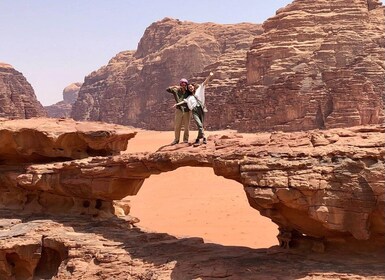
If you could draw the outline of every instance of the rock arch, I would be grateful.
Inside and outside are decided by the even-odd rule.
[[[371,242],[375,240],[384,245],[385,221],[385,214],[382,210],[385,204],[384,154],[385,129],[381,125],[332,130],[289,133],[276,132],[256,134],[246,138],[236,134],[210,137],[208,145],[197,148],[182,145],[164,147],[153,153],[121,154],[114,155],[111,148],[109,156],[105,156],[106,151],[101,143],[106,143],[110,147],[123,147],[129,138],[126,134],[119,135],[111,131],[103,133],[100,127],[97,128],[98,133],[87,131],[89,145],[93,146],[93,155],[98,148],[103,150],[103,156],[95,156],[67,161],[56,161],[54,156],[51,164],[45,161],[52,149],[36,149],[32,140],[28,142],[28,149],[16,149],[15,152],[33,151],[44,158],[44,163],[9,165],[3,165],[0,180],[2,191],[2,204],[29,211],[46,212],[65,211],[96,216],[113,212],[113,201],[138,192],[145,179],[152,175],[173,170],[185,166],[213,167],[215,174],[239,182],[243,185],[250,205],[279,226],[282,234],[282,245],[286,246],[288,237],[322,240],[327,243],[341,240],[352,242]],[[62,144],[59,150],[63,153],[75,146]],[[51,139],[54,147],[58,145],[53,139],[59,138],[57,133],[54,137],[46,133]],[[85,133],[78,130],[70,133]],[[0,147],[0,151],[7,150]]]

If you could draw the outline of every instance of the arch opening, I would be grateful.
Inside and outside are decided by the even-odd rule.
[[[136,196],[128,196],[124,200],[130,200],[131,209],[130,214],[142,220],[136,226],[152,231],[161,232],[183,237],[201,237],[207,242],[235,246],[244,246],[254,248],[265,248],[275,245],[279,245],[276,237],[278,233],[278,226],[269,219],[260,215],[258,211],[250,207],[242,185],[237,182],[215,175],[212,168],[200,167],[182,167],[170,172],[153,175],[145,181],[142,187]]]

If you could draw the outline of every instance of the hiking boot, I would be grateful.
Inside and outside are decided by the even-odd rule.
[[[169,145],[175,145],[179,143],[179,141],[175,140]]]
[[[193,145],[195,146],[199,146],[200,144],[200,140],[198,139],[196,139]]]
[[[207,140],[204,136],[203,140],[203,144],[207,144]]]

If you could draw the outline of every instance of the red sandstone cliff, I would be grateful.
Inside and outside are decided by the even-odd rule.
[[[165,91],[166,87],[178,83],[181,77],[191,78],[196,74],[207,75],[206,66],[215,67],[222,86],[234,86],[237,79],[245,74],[246,52],[249,48],[254,37],[262,32],[260,25],[246,23],[231,25],[223,25],[211,23],[200,24],[166,18],[148,27],[139,43],[137,51],[126,51],[120,53],[110,61],[108,65],[92,73],[85,78],[85,82],[80,91],[78,99],[73,107],[72,118],[79,120],[96,120],[131,125],[153,129],[173,129],[173,110],[170,106],[174,103],[172,96]],[[198,77],[193,80],[202,81],[202,78]]]
[[[10,64],[0,63],[0,117],[4,117],[14,119],[26,119],[34,117],[42,117],[46,115],[46,113],[43,107],[37,99],[33,89],[26,79],[23,74],[15,70]]]
[[[88,76],[73,109],[72,116],[80,120],[98,120],[132,125],[153,129],[171,129],[173,120],[172,99],[163,91],[167,85],[176,83],[182,76],[200,82],[211,71],[216,73],[207,90],[207,104],[210,112],[207,116],[206,127],[210,129],[234,128],[244,131],[267,130],[283,130],[287,131],[320,128],[329,128],[382,123],[384,119],[385,65],[385,41],[383,35],[385,31],[384,8],[378,0],[356,0],[350,3],[343,1],[304,0],[295,2],[280,10],[263,24],[263,33],[258,25],[246,24],[235,25],[197,24],[168,19],[152,24],[146,31],[136,51],[122,52],[110,61],[108,65]]]
[[[247,58],[247,86],[242,87],[237,97],[241,100],[248,100],[250,106],[245,109],[241,108],[238,113],[242,118],[237,127],[242,130],[260,130],[273,129],[292,130],[339,127],[380,123],[384,122],[385,63],[385,41],[384,37],[385,25],[384,8],[378,0],[365,1],[361,0],[348,1],[299,0],[278,11],[276,16],[263,23],[264,33],[256,37]]]

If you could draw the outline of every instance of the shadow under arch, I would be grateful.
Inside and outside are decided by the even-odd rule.
[[[132,228],[122,219],[114,218],[103,220],[90,219],[90,217],[53,216],[47,215],[28,217],[17,214],[0,212],[0,218],[5,219],[10,217],[22,219],[27,237],[31,232],[30,224],[34,224],[35,233],[42,234],[44,238],[51,242],[55,240],[66,245],[68,252],[67,258],[63,260],[58,269],[58,275],[52,275],[58,279],[112,279],[111,275],[117,279],[174,279],[178,280],[193,279],[211,280],[219,278],[229,279],[301,279],[305,277],[326,276],[331,274],[337,278],[347,278],[355,275],[369,279],[379,277],[385,277],[385,270],[383,266],[382,259],[378,258],[374,261],[361,256],[337,255],[298,252],[272,248],[268,249],[255,249],[238,246],[227,246],[211,243],[204,243],[202,239],[194,237],[180,238],[164,233],[147,232],[138,228]],[[12,241],[25,238],[19,228],[18,235],[13,237]],[[74,230],[65,233],[69,227]],[[14,255],[13,259],[23,259]],[[40,271],[40,275],[45,275],[44,271]],[[46,230],[50,225],[50,231]]]

